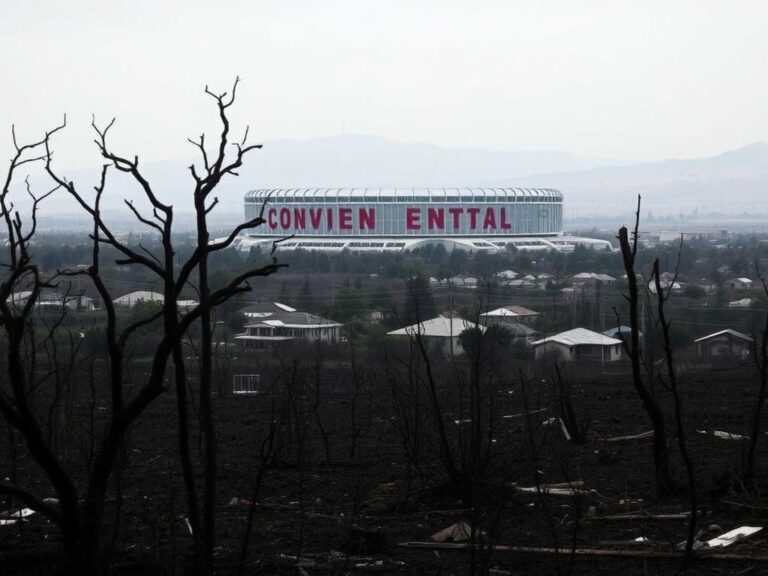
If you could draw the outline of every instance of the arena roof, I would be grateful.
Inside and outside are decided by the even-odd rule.
[[[561,192],[555,189],[537,188],[479,188],[474,188],[262,188],[247,192],[245,198],[246,202],[262,201],[266,198],[277,201],[288,199],[311,202],[357,202],[369,201],[390,202],[419,202],[490,201],[511,202],[528,201],[551,202],[562,202],[563,196]]]

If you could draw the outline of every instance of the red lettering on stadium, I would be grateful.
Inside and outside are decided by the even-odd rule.
[[[340,206],[319,208],[301,207],[271,207],[267,209],[266,223],[270,230],[283,232],[312,230],[326,233],[339,231],[347,234],[363,230],[386,232],[378,229],[390,223],[386,222],[377,222],[377,207],[362,207],[356,208]],[[508,217],[507,207],[423,207],[409,206],[393,214],[395,221],[404,222],[406,232],[425,232],[476,233],[480,230],[492,232],[513,229]],[[386,212],[384,218],[390,217]]]

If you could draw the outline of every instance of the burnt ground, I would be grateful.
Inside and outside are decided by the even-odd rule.
[[[357,381],[348,365],[327,363],[322,371],[318,411],[314,411],[313,371],[294,372],[293,394],[278,434],[282,448],[257,495],[253,530],[248,549],[245,574],[470,574],[470,552],[400,547],[402,542],[429,541],[431,534],[471,515],[445,482],[426,407],[422,405],[421,476],[405,460],[399,419],[394,416],[393,396],[384,370],[372,360],[357,366]],[[609,374],[572,368],[565,376],[572,386],[572,400],[581,418],[589,418],[588,442],[581,444],[566,442],[557,424],[545,424],[554,412],[549,381],[530,379],[525,393],[514,375],[494,381],[494,427],[482,525],[500,545],[673,553],[686,534],[686,519],[606,519],[616,514],[672,514],[686,511],[686,497],[656,499],[650,438],[608,443],[607,438],[636,434],[650,428],[624,367]],[[185,499],[177,453],[175,397],[168,392],[144,415],[131,434],[126,466],[121,476],[122,512],[114,546],[114,574],[182,574],[191,543],[185,522]],[[686,372],[680,376],[689,446],[695,464],[703,540],[742,525],[768,526],[768,502],[753,490],[747,495],[735,483],[746,442],[714,437],[713,430],[746,435],[757,384],[754,367],[740,366]],[[259,449],[273,415],[269,382],[288,381],[266,360],[259,395],[217,397],[219,471],[216,557],[220,574],[234,572],[252,497]],[[674,574],[676,559],[559,556],[495,550],[487,561],[496,574]],[[46,574],[56,571],[59,535],[49,523],[37,515],[18,526],[0,527],[0,574]],[[691,574],[768,574],[768,562],[702,559],[693,562]],[[575,497],[520,492],[511,485],[534,486],[536,477],[544,484],[583,481],[581,490]],[[768,530],[722,550],[730,554],[768,557]],[[42,496],[54,496],[18,447],[17,478],[31,478]],[[449,433],[456,443],[469,423],[454,423],[465,414],[455,405],[445,409]],[[454,398],[458,387],[453,371],[439,373],[441,394]],[[768,432],[760,449],[761,479],[765,480]],[[681,483],[684,477],[679,453],[672,447],[673,467]],[[0,453],[4,470],[8,468],[11,449],[7,442]],[[667,392],[660,389],[667,413],[672,413]],[[116,504],[114,486],[108,511],[111,516]],[[87,444],[87,434],[78,432],[81,444]],[[329,438],[327,454],[322,432]],[[632,542],[642,536],[649,542]]]

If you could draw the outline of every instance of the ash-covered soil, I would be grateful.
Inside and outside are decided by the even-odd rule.
[[[654,558],[654,553],[679,553],[676,544],[686,539],[686,518],[657,519],[637,517],[687,512],[688,497],[656,498],[650,438],[610,442],[608,438],[639,434],[651,428],[624,367],[605,374],[596,369],[567,371],[572,402],[581,420],[589,420],[586,443],[566,442],[558,422],[550,381],[529,378],[525,391],[513,372],[493,381],[494,400],[483,413],[484,424],[494,426],[479,501],[483,509],[473,514],[448,485],[428,405],[420,405],[419,467],[408,464],[403,445],[403,413],[398,411],[387,371],[372,362],[356,365],[357,377],[345,362],[324,365],[319,377],[310,364],[293,372],[276,367],[264,368],[259,394],[215,398],[218,427],[217,564],[219,574],[234,573],[239,562],[248,515],[254,501],[252,532],[246,550],[243,574],[470,574],[472,561],[496,574],[673,574],[678,562],[675,558]],[[189,568],[191,544],[179,461],[175,397],[168,391],[139,421],[130,435],[125,469],[111,490],[104,539],[113,543],[113,574],[182,574]],[[768,503],[754,489],[745,494],[736,481],[747,441],[714,436],[714,431],[747,436],[757,385],[757,372],[750,366],[682,372],[681,385],[688,444],[696,471],[702,540],[743,525],[768,526]],[[18,525],[0,527],[0,574],[46,574],[56,572],[59,535],[53,526],[37,515]],[[473,556],[470,551],[404,547],[404,542],[429,542],[432,535],[451,524],[474,518],[495,544],[501,546],[636,552],[638,557],[589,556],[482,549]],[[454,447],[468,437],[467,404],[457,401],[458,382],[449,370],[439,373],[440,394],[446,398],[444,417]],[[690,567],[690,574],[768,574],[768,561],[708,558],[702,554]],[[255,495],[254,488],[263,442],[272,421],[278,421],[279,449]],[[20,481],[31,481],[42,496],[55,496],[30,462],[16,434],[16,474]],[[768,529],[719,552],[740,556],[768,556]],[[568,483],[577,488],[572,495],[519,491],[518,487],[532,487]],[[670,448],[675,476],[684,486],[684,471],[670,419]],[[69,427],[78,431],[77,450],[71,450],[72,467],[87,452],[88,438],[79,422]],[[764,432],[759,451],[761,485],[765,488],[768,433]],[[0,455],[3,470],[10,470],[12,450],[7,433]],[[668,417],[673,413],[669,393],[657,384]],[[292,394],[271,394],[271,382],[290,387]],[[119,502],[122,511],[117,527],[111,519]],[[90,403],[81,402],[84,420]],[[196,435],[191,444],[199,456]],[[635,518],[611,519],[618,514]]]

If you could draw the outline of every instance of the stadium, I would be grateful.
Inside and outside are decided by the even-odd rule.
[[[551,189],[507,188],[306,188],[302,189],[258,189],[248,192],[245,197],[245,219],[256,218],[263,208],[265,223],[242,238],[239,245],[242,249],[263,244],[270,245],[277,239],[286,239],[279,243],[280,250],[302,249],[330,251],[390,251],[411,250],[423,245],[441,243],[449,249],[488,251],[506,250],[510,245],[520,250],[547,250],[572,251],[578,245],[601,249],[610,248],[610,242],[564,235],[562,231],[563,197],[561,192]]]

